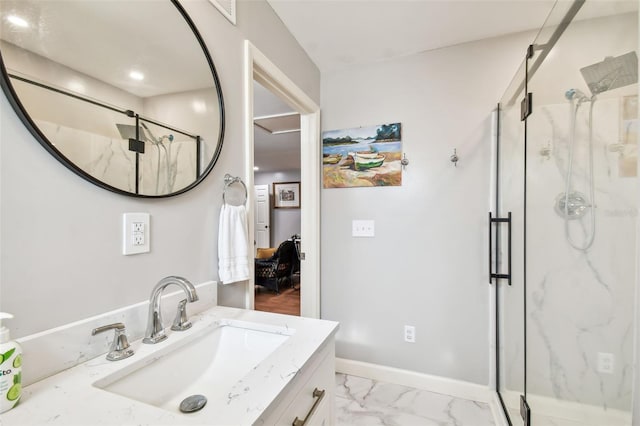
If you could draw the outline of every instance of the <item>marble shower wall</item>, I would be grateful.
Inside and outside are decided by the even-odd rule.
[[[592,245],[586,251],[571,247],[566,237],[565,220],[555,210],[556,199],[564,193],[569,159],[570,127],[570,103],[538,106],[528,121],[527,208],[527,392],[531,394],[627,411],[631,406],[633,324],[636,259],[637,177],[628,175],[624,163],[634,151],[635,145],[626,150],[618,149],[623,137],[622,112],[623,96],[615,96],[595,101],[593,105],[593,171],[595,190],[595,236]],[[589,184],[589,103],[583,103],[577,113],[571,188],[585,194],[591,203]],[[587,213],[583,218],[566,222],[569,235],[577,245],[585,245],[591,232],[591,214]],[[598,358],[601,353],[613,354],[614,360],[613,374],[598,372]]]
[[[583,416],[582,423],[598,422],[585,413],[612,415],[627,425],[632,400],[633,354],[633,331],[637,252],[636,235],[638,196],[637,165],[637,84],[600,93],[594,101],[580,70],[605,58],[637,51],[638,11],[616,15],[596,13],[603,3],[587,2],[529,82],[528,91],[533,93],[533,113],[527,118],[526,167],[526,213],[524,208],[525,148],[524,126],[519,117],[519,101],[524,95],[508,93],[501,103],[500,132],[501,214],[513,211],[514,223],[513,243],[514,277],[513,287],[500,286],[501,389],[517,407],[517,396],[524,393],[524,361],[526,340],[526,393],[535,418],[561,408],[567,416]],[[580,219],[565,221],[557,202],[565,194],[570,157],[573,150],[570,191],[579,191],[594,208],[587,207],[585,216]],[[573,110],[564,93],[571,88],[581,90],[588,98],[581,102],[576,117],[574,147],[570,149]],[[603,355],[613,357],[613,372],[603,372],[598,364]],[[592,234],[591,223],[595,221],[593,243],[586,249],[575,248],[569,242],[567,234],[576,246],[586,246]],[[550,26],[538,36],[535,45],[545,44],[545,34],[554,32]],[[591,193],[589,152],[593,152],[593,197]],[[589,146],[589,117],[592,106],[593,146]],[[514,88],[525,79],[522,68],[514,80]],[[523,225],[525,213],[527,226],[525,246]],[[522,273],[526,262],[526,278]]]
[[[50,142],[72,162],[85,172],[99,180],[124,191],[135,192],[135,153],[128,150],[128,142],[118,137],[111,137],[75,128],[70,128],[60,124],[36,120],[37,125],[47,136]]]
[[[141,164],[140,183],[140,192],[146,194],[165,194],[177,191],[193,183],[196,179],[196,142],[184,136],[182,140],[175,139],[169,143],[165,138],[161,143],[155,144],[147,143],[147,149]]]
[[[82,170],[101,181],[126,192],[135,192],[135,153],[128,150],[128,142],[118,137],[112,137],[75,128],[71,128],[55,123],[37,120],[37,124],[57,149]],[[183,140],[176,139],[170,142],[166,139],[160,144],[146,143],[145,153],[140,155],[140,193],[147,195],[165,194],[179,190],[193,183],[196,178],[196,145],[192,139],[184,137]]]

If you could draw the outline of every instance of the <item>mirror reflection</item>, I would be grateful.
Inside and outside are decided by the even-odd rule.
[[[179,3],[170,0],[116,2],[108,0],[76,1],[41,0],[3,0],[0,4],[0,48],[4,74],[3,89],[27,126],[46,149],[73,171],[101,187],[120,193],[146,197],[161,197],[184,192],[199,183],[213,167],[221,149],[224,124],[222,96],[213,63],[198,33]]]

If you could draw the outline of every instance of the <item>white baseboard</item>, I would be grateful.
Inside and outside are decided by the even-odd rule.
[[[390,367],[369,363],[341,358],[336,358],[336,372],[410,387],[453,396],[459,398],[487,403],[491,403],[493,391],[486,386],[458,380]]]

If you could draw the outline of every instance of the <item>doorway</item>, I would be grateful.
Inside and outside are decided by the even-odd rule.
[[[252,44],[248,40],[245,44],[245,132],[246,180],[249,187],[249,235],[255,235],[255,186],[257,182],[253,168],[257,166],[255,159],[254,121],[254,91],[257,83],[289,107],[291,112],[299,116],[300,129],[299,134],[299,180],[284,180],[278,183],[303,182],[299,187],[299,214],[300,229],[297,247],[300,255],[299,282],[305,284],[299,286],[300,304],[300,316],[319,318],[319,188],[319,106],[310,98]],[[255,309],[255,265],[246,288],[245,306],[249,309]],[[275,245],[273,229],[270,245]]]
[[[301,281],[300,268],[300,252],[297,247],[301,242],[301,212],[300,187],[305,184],[301,180],[301,164],[300,115],[273,93],[254,80],[254,177],[255,199],[254,231],[255,249],[255,281],[254,306],[255,310],[300,316],[300,288],[305,284]]]

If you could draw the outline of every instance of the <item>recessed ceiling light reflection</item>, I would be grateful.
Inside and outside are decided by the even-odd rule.
[[[144,80],[145,77],[143,73],[135,70],[134,70],[129,73],[129,77],[134,80],[140,81]]]
[[[259,171],[260,168],[258,166],[254,166],[253,170],[255,171]]]
[[[192,103],[192,107],[195,112],[198,113],[203,114],[207,112],[207,107],[205,102],[200,100],[194,100]]]
[[[16,26],[24,28],[28,28],[29,27],[29,23],[24,19],[18,16],[14,15],[9,15],[8,17],[7,15],[7,20],[12,24]]]
[[[69,81],[68,88],[71,90],[78,93],[85,93],[85,86],[81,83],[77,81],[71,81],[70,83]]]

